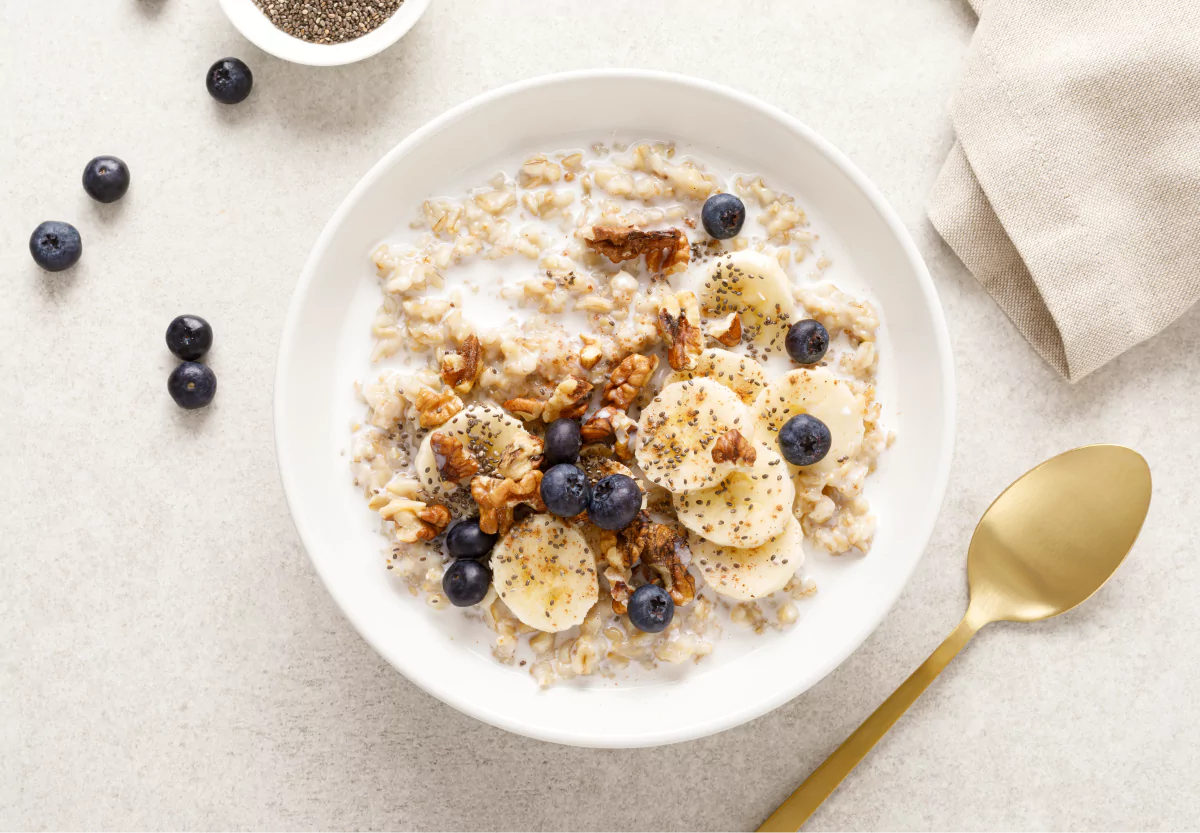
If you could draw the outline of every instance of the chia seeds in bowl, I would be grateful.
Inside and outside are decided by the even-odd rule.
[[[304,41],[317,44],[338,44],[354,40],[382,26],[401,6],[404,0],[254,0],[255,4],[275,27],[287,34]]]

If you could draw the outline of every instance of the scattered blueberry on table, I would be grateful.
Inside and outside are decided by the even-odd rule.
[[[449,566],[443,576],[443,590],[447,598],[454,606],[465,607],[476,605],[486,597],[492,580],[491,570],[480,561],[469,559],[457,560]]]
[[[592,487],[590,503],[588,507],[588,517],[593,524],[603,529],[615,531],[623,529],[631,523],[641,510],[642,504],[642,494],[636,483],[631,477],[621,474],[613,474],[602,479]]]
[[[805,319],[792,324],[789,328],[785,338],[785,349],[791,359],[800,364],[810,365],[819,362],[825,355],[829,346],[829,335],[825,327],[814,319]]]
[[[223,104],[236,104],[245,100],[250,94],[253,84],[253,75],[248,66],[237,58],[228,57],[215,62],[207,73],[206,80],[207,89],[214,99]]]
[[[216,376],[210,368],[197,362],[186,361],[173,370],[168,379],[168,391],[178,406],[188,410],[198,409],[207,406],[214,398],[217,386]]]
[[[47,221],[40,224],[32,234],[29,243],[30,252],[37,265],[48,272],[59,272],[70,268],[78,262],[82,253],[82,241],[79,231],[68,223],[56,221]]]
[[[560,517],[574,517],[587,509],[590,501],[590,487],[585,473],[573,464],[558,464],[547,470],[543,476],[540,487],[540,495],[549,512]]]
[[[634,627],[648,633],[659,633],[666,629],[672,620],[675,610],[675,603],[665,589],[653,584],[645,584],[635,590],[627,603],[627,614]]]
[[[832,440],[830,430],[824,422],[810,414],[800,414],[790,418],[779,431],[778,442],[782,456],[790,463],[797,466],[813,465],[822,460],[829,452]]]
[[[213,331],[211,325],[203,318],[193,315],[180,315],[171,322],[167,329],[165,337],[167,347],[175,356],[185,361],[197,361],[211,348],[213,341]]]
[[[733,238],[740,232],[746,218],[746,209],[742,200],[735,195],[727,193],[720,193],[710,196],[704,203],[701,213],[701,221],[706,232],[715,239],[721,240]]]
[[[580,425],[573,419],[561,418],[552,422],[546,430],[543,452],[546,464],[550,466],[566,463],[574,463],[578,457],[582,443]]]
[[[452,526],[446,534],[446,547],[449,554],[456,559],[479,559],[487,555],[498,540],[499,535],[486,533],[481,529],[478,517],[462,520]]]
[[[121,159],[113,156],[98,156],[90,161],[84,169],[82,180],[85,191],[95,200],[102,203],[112,203],[122,198],[128,190],[131,180],[129,168]]]

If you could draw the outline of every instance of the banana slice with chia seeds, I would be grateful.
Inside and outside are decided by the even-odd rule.
[[[733,392],[714,380],[702,377],[666,385],[641,413],[636,442],[635,456],[640,467],[651,481],[674,493],[686,492],[716,484],[735,467],[732,463],[714,461],[712,451],[716,440],[731,429],[739,429],[748,434],[752,429],[749,410]]]
[[[559,632],[581,623],[598,600],[599,588],[594,554],[581,533],[561,519],[550,514],[534,514],[512,527],[492,551],[490,562],[493,573],[493,585],[501,599],[521,622],[540,631]]]
[[[762,345],[777,345],[782,350],[784,335],[796,305],[792,292],[791,282],[776,257],[752,250],[745,250],[725,255],[715,260],[695,290],[705,317],[720,317],[737,312],[742,318],[743,331],[748,338]]]
[[[866,403],[863,396],[856,392],[846,380],[839,379],[823,368],[809,369],[804,368],[791,371],[770,382],[760,394],[753,407],[755,440],[778,452],[778,432],[789,419],[798,414],[810,414],[823,422],[829,428],[832,442],[829,452],[817,463],[802,468],[787,464],[791,472],[807,471],[828,472],[856,454],[863,440]]]
[[[790,516],[782,532],[759,547],[746,549],[728,547],[702,540],[692,542],[693,561],[698,567],[703,580],[719,594],[740,601],[759,599],[783,589],[803,563],[803,532],[798,521]]]
[[[523,426],[522,422],[496,406],[474,405],[459,412],[442,425],[432,429],[423,439],[415,457],[415,469],[424,491],[433,496],[447,494],[459,488],[458,483],[441,479],[438,457],[431,445],[433,433],[440,433],[458,440],[466,451],[487,468],[494,467],[505,448],[522,435],[535,439]]]
[[[762,545],[782,532],[793,516],[791,511],[795,497],[795,486],[780,454],[759,446],[754,465],[748,469],[737,469],[716,486],[672,496],[678,520],[690,530],[711,543],[730,547],[751,548]]]
[[[752,405],[766,384],[766,374],[761,365],[752,358],[723,349],[715,348],[705,350],[698,356],[695,366],[689,369],[671,372],[664,380],[664,385],[699,377],[710,378],[727,387],[740,397],[748,405]]]

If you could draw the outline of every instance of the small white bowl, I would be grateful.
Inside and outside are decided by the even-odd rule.
[[[354,40],[339,44],[315,44],[293,37],[275,26],[252,0],[219,0],[225,14],[241,34],[261,49],[281,59],[299,64],[318,66],[333,66],[353,63],[375,55],[393,44],[412,28],[428,7],[430,0],[406,0],[389,19],[376,29]]]
[[[820,680],[865,640],[895,602],[928,543],[945,492],[952,458],[955,401],[953,366],[945,320],[927,269],[909,235],[879,192],[844,155],[796,119],[749,96],[699,80],[649,71],[585,71],[540,78],[493,90],[438,117],[393,148],[352,190],[321,234],[300,277],[283,331],[275,383],[275,440],[282,481],[297,529],[318,573],[351,623],[382,656],[421,688],[470,715],[510,731],[558,743],[603,747],[649,746],[695,738],[745,722],[784,703]],[[884,318],[880,383],[890,378],[880,401],[894,404],[897,438],[867,485],[873,511],[880,523],[868,557],[814,555],[808,566],[822,586],[791,630],[766,634],[746,653],[719,650],[699,665],[660,669],[662,677],[613,685],[589,678],[540,691],[527,669],[499,664],[491,655],[491,635],[481,622],[431,608],[385,575],[379,521],[352,482],[348,455],[350,424],[363,413],[352,385],[371,373],[369,328],[380,301],[379,281],[368,254],[425,200],[474,167],[494,171],[491,161],[549,149],[572,147],[616,135],[676,140],[704,159],[715,154],[786,188],[843,244],[844,268],[865,278]]]

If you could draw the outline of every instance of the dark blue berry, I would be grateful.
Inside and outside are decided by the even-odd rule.
[[[829,335],[825,327],[816,320],[807,319],[796,322],[789,327],[785,340],[785,349],[792,360],[800,364],[810,365],[819,362],[825,355],[829,346]]]
[[[34,260],[42,269],[52,272],[63,271],[75,265],[81,257],[82,243],[78,230],[70,224],[56,221],[48,221],[40,224],[32,234],[29,243],[30,252]]]
[[[547,465],[551,466],[566,463],[574,463],[577,459],[582,443],[580,425],[572,419],[560,418],[550,424],[546,432],[544,446],[544,455]]]
[[[446,548],[449,554],[455,558],[462,559],[477,559],[481,558],[489,553],[499,538],[499,534],[490,534],[482,531],[477,517],[460,521],[451,527],[447,533],[446,540]]]
[[[223,104],[236,104],[245,100],[250,94],[253,84],[253,75],[248,66],[238,58],[222,58],[211,66],[206,77],[207,89],[214,99]]]
[[[658,633],[664,630],[672,621],[675,610],[675,603],[669,594],[662,588],[653,584],[645,584],[635,590],[627,602],[627,614],[632,624],[641,631],[652,633]]]
[[[735,195],[726,193],[718,193],[709,197],[703,205],[701,219],[705,230],[711,237],[721,240],[735,237],[740,231],[746,218],[746,210],[743,201]]]
[[[560,517],[574,517],[587,509],[590,501],[590,487],[585,473],[573,464],[558,464],[546,471],[541,481],[540,495],[549,512]]]
[[[170,375],[168,381],[168,391],[178,406],[190,410],[207,406],[215,396],[217,381],[214,372],[205,365],[195,362],[184,362],[175,368]]]
[[[102,203],[112,203],[122,198],[128,190],[131,179],[128,166],[119,158],[112,156],[100,156],[91,160],[84,169],[82,180],[84,189],[92,198]]]
[[[491,570],[480,561],[466,559],[453,562],[447,569],[443,578],[443,591],[450,602],[457,607],[465,607],[476,605],[486,597],[492,578]]]
[[[810,466],[822,460],[829,452],[831,445],[831,433],[825,423],[809,414],[799,414],[789,419],[779,431],[778,442],[782,456],[790,463],[797,466]]]
[[[602,479],[592,487],[591,501],[588,507],[588,517],[593,524],[603,529],[615,531],[623,529],[631,523],[641,510],[642,502],[642,494],[636,483],[631,477],[621,474],[613,474]]]
[[[213,341],[213,330],[206,320],[198,316],[190,315],[182,315],[175,318],[167,328],[165,339],[169,350],[180,359],[187,361],[194,361],[200,358],[211,348]]]

